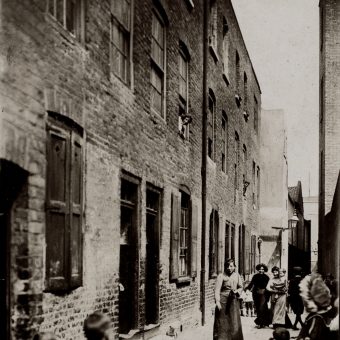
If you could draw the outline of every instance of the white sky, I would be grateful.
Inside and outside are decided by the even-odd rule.
[[[266,109],[281,109],[285,110],[288,141],[288,151],[289,185],[296,185],[297,181],[301,179],[304,196],[309,194],[309,173],[310,175],[310,195],[318,195],[318,109],[319,101],[318,96],[319,58],[319,10],[318,6],[319,0],[232,0],[233,4],[245,42],[262,90],[262,107]]]

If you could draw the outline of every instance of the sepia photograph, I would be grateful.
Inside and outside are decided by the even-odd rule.
[[[339,340],[340,155],[340,0],[0,0],[0,340]]]

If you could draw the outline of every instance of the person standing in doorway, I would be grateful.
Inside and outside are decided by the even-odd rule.
[[[267,293],[266,289],[269,279],[268,275],[265,273],[268,271],[268,267],[262,263],[256,266],[257,273],[253,276],[250,283],[246,288],[252,291],[253,298],[255,310],[257,316],[255,320],[255,324],[257,325],[257,328],[262,328],[266,326],[269,326],[270,322],[270,315],[268,305]]]
[[[214,340],[243,340],[242,326],[241,325],[240,310],[238,298],[242,292],[242,278],[236,271],[235,263],[233,259],[228,259],[225,264],[224,272],[218,275],[215,288],[215,299],[216,303],[215,318],[213,334]]]
[[[302,278],[302,268],[300,267],[294,267],[293,269],[294,277],[289,281],[288,294],[288,300],[292,310],[295,315],[295,321],[293,327],[294,330],[297,330],[298,323],[300,323],[301,327],[303,326],[303,322],[301,318],[302,315],[304,311],[304,306],[302,298],[300,295],[300,290],[299,286],[301,282]]]

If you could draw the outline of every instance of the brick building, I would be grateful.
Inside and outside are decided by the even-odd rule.
[[[287,231],[282,232],[282,228],[287,228],[288,222],[288,208],[287,204],[288,196],[288,173],[287,150],[287,139],[284,112],[283,110],[265,110],[263,109],[261,113],[261,161],[263,170],[261,180],[261,206],[260,210],[261,226],[260,230],[262,242],[261,247],[261,260],[268,265],[269,268],[276,266],[282,267],[287,269],[288,263],[288,235]]]
[[[319,268],[322,273],[330,272],[338,276],[339,266],[333,259],[338,259],[339,239],[339,226],[334,219],[325,224],[325,216],[330,213],[334,196],[340,168],[340,99],[339,95],[340,87],[340,5],[339,1],[333,0],[321,0],[319,5],[320,9],[320,72],[319,70],[320,81],[319,85],[320,91],[319,126],[319,221]],[[335,240],[329,249],[327,240]]]
[[[203,69],[203,1],[177,0],[132,1],[124,0],[67,1],[35,0],[29,2],[2,0],[1,20],[0,137],[0,188],[1,192],[0,211],[2,249],[1,266],[1,298],[3,339],[29,339],[36,330],[50,330],[65,339],[83,339],[82,324],[85,317],[94,310],[100,310],[111,316],[116,337],[148,338],[165,332],[175,321],[180,329],[196,325],[200,318],[200,273],[205,272],[207,311],[212,308],[215,277],[222,269],[225,257],[235,257],[240,272],[247,278],[255,268],[260,192],[259,128],[260,124],[261,92],[230,1],[215,0],[210,5],[208,70]],[[203,71],[208,71],[207,180],[206,268],[201,268],[201,197]]]

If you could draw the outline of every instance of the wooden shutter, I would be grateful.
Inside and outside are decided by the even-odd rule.
[[[250,233],[245,226],[245,237],[244,241],[245,247],[245,273],[246,275],[250,274]]]
[[[191,277],[196,277],[197,275],[197,248],[198,242],[197,244],[198,232],[198,209],[196,204],[194,204],[191,200]]]
[[[47,289],[52,290],[63,290],[67,288],[68,255],[69,253],[68,248],[67,233],[69,222],[69,218],[68,214],[69,208],[69,159],[70,135],[61,129],[49,128],[48,133],[47,158],[47,191],[46,214],[46,269]]]
[[[74,133],[72,133],[71,144],[71,174],[70,197],[70,265],[71,287],[74,288],[80,286],[82,281],[82,246],[83,242],[82,237],[82,198],[83,176],[82,177],[83,170],[82,168],[83,160],[82,141],[80,137]]]
[[[170,280],[176,280],[179,275],[179,234],[180,212],[180,198],[174,194],[172,194],[171,199],[171,229],[170,252]]]
[[[224,262],[224,227],[223,218],[221,217],[219,217],[218,232],[218,257],[217,255],[218,266],[217,270],[219,274],[220,273],[223,272]]]

